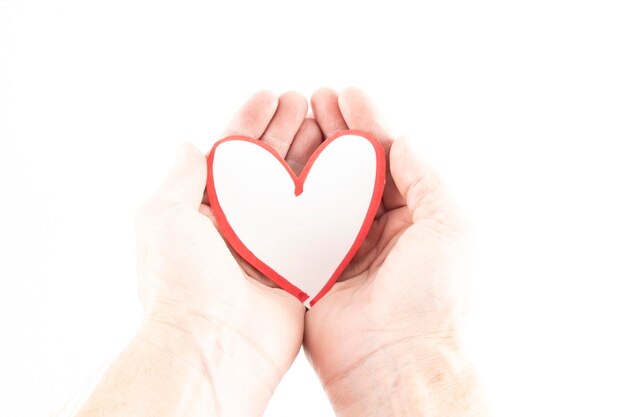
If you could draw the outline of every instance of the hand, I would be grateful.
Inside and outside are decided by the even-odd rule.
[[[425,164],[417,160],[403,140],[394,140],[382,124],[373,106],[363,93],[355,89],[347,89],[338,96],[330,90],[323,89],[315,93],[311,101],[315,117],[325,136],[342,129],[356,129],[370,132],[380,139],[388,154],[388,176],[381,207],[364,243],[331,291],[306,313],[304,347],[339,415],[458,415],[472,415],[479,390],[471,369],[460,350],[458,338],[466,300],[469,241],[466,223],[433,171]]]
[[[254,269],[232,253],[217,229],[204,192],[207,173],[205,156],[191,145],[184,145],[179,152],[175,166],[157,193],[140,210],[137,218],[139,294],[145,309],[145,319],[138,334],[114,364],[81,413],[81,417],[131,415],[261,415],[275,387],[294,359],[301,346],[305,308],[297,299],[281,289],[264,284]],[[300,138],[306,138],[306,145],[317,146],[321,141],[321,132],[312,118],[305,121],[308,106],[305,97],[289,92],[278,98],[270,93],[262,92],[253,96],[234,117],[223,135],[247,135],[269,143],[296,166],[302,162],[305,149],[300,146]]]

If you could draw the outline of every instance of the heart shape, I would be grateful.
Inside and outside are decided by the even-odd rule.
[[[338,132],[325,140],[312,155],[298,177],[280,155],[270,146],[259,140],[241,136],[228,137],[215,143],[208,156],[207,194],[219,228],[226,240],[240,256],[282,288],[296,297],[309,308],[330,290],[364,241],[375,215],[382,196],[385,182],[385,153],[377,139],[365,131],[349,130]]]

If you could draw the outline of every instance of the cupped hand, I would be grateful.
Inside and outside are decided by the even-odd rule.
[[[325,137],[341,129],[356,129],[370,132],[380,139],[388,155],[388,176],[382,202],[376,218],[364,243],[331,291],[306,313],[304,347],[339,415],[418,415],[415,397],[419,383],[417,377],[431,371],[445,384],[459,381],[445,372],[465,372],[465,360],[457,360],[459,328],[465,307],[469,242],[466,223],[430,167],[415,157],[404,140],[394,140],[385,128],[371,102],[360,90],[349,88],[338,95],[331,90],[323,89],[316,92],[311,101],[314,115]],[[449,408],[437,408],[435,415],[452,415]]]
[[[138,263],[140,282],[140,297],[145,307],[147,328],[159,327],[182,333],[197,347],[202,363],[190,365],[203,367],[209,378],[218,382],[213,387],[223,415],[260,415],[280,379],[289,367],[300,348],[303,334],[304,308],[299,301],[283,290],[269,285],[253,268],[231,251],[218,231],[204,192],[207,172],[205,156],[191,145],[184,145],[179,152],[175,166],[157,193],[143,206],[138,215]],[[273,146],[296,170],[305,163],[309,149],[321,143],[321,133],[314,120],[306,118],[307,100],[297,93],[286,93],[279,98],[266,91],[254,95],[233,118],[223,136],[243,135],[259,139]]]

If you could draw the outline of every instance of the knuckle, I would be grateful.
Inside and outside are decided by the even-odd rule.
[[[466,219],[457,207],[453,203],[449,202],[443,205],[434,213],[433,218],[437,225],[450,231],[461,233],[465,233],[467,231],[468,227]]]

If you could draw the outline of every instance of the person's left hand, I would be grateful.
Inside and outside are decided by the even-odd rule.
[[[416,415],[484,415],[484,402],[477,378],[460,344],[460,334],[466,306],[471,239],[465,218],[454,203],[433,169],[415,156],[405,140],[395,140],[384,126],[372,102],[359,89],[349,88],[339,94],[327,89],[318,90],[311,99],[315,116],[326,137],[338,130],[353,129],[367,131],[379,139],[388,156],[388,176],[379,210],[364,242],[333,288],[306,313],[304,348],[339,416]]]

